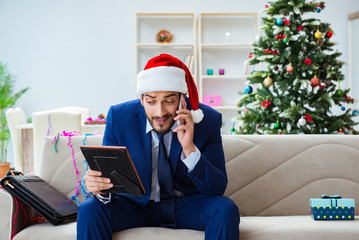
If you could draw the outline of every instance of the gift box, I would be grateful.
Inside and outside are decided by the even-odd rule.
[[[217,95],[205,95],[203,98],[203,103],[209,106],[221,106],[221,96]]]
[[[314,220],[354,220],[355,200],[350,198],[343,198],[338,195],[334,196],[323,195],[322,198],[311,198],[310,201],[311,211],[311,215]]]

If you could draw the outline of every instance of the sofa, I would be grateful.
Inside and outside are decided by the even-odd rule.
[[[320,198],[322,194],[334,195],[338,194],[347,198],[352,198],[359,203],[359,136],[347,135],[225,135],[222,137],[226,161],[226,165],[229,181],[225,195],[233,199],[238,206],[241,214],[240,233],[240,240],[250,240],[273,239],[279,240],[300,239],[334,239],[359,239],[359,216],[355,216],[355,220],[342,220],[314,221],[311,216],[310,203],[310,198]],[[71,150],[71,144],[74,150],[74,157],[81,179],[85,171],[84,158],[79,149],[79,145],[100,145],[103,140],[100,136],[75,136],[70,139],[66,137],[59,137],[56,147],[59,152],[55,152],[53,138],[46,138],[44,142],[40,176],[49,183],[69,197],[74,195],[77,182]],[[30,225],[30,218],[35,213],[28,207],[23,205],[23,210],[5,190],[0,189],[0,239],[11,239],[11,235],[16,234],[13,240],[54,240],[59,239],[76,240],[76,221],[56,226],[46,222]],[[143,227],[130,229],[113,233],[113,239],[118,240],[178,240],[182,239],[193,240],[204,239],[204,233],[200,231],[177,229]],[[83,202],[82,191],[76,198]]]

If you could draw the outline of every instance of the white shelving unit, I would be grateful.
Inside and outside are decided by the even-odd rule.
[[[148,60],[162,53],[167,53],[172,55],[183,61],[187,55],[193,55],[193,66],[190,70],[196,83],[197,83],[197,54],[196,21],[194,13],[136,13],[136,25],[137,29],[136,34],[136,74],[143,70]],[[173,39],[171,43],[157,43],[156,38],[157,33],[162,30],[167,30],[173,35]]]
[[[233,124],[231,118],[238,116],[238,108],[235,104],[239,97],[238,91],[244,91],[246,78],[247,79],[245,62],[248,60],[248,54],[253,48],[250,43],[258,33],[258,14],[254,13],[200,13],[198,21],[198,55],[199,75],[198,88],[201,101],[205,95],[217,95],[221,96],[221,106],[213,107],[223,114],[222,134],[229,134]],[[219,75],[219,68],[225,69],[225,75]],[[207,69],[213,69],[213,75],[207,75]]]
[[[221,95],[222,106],[213,107],[223,114],[223,121],[222,134],[229,134],[233,123],[231,121],[232,118],[238,116],[238,108],[235,104],[239,97],[238,91],[243,91],[245,86],[244,84],[248,75],[246,75],[246,67],[245,63],[248,59],[248,55],[252,48],[251,42],[258,33],[258,17],[257,13],[200,13],[197,19],[195,13],[136,13],[136,74],[142,71],[149,59],[162,53],[168,53],[182,60],[188,55],[192,55],[194,60],[191,71],[198,88],[199,96],[201,103],[204,95]],[[170,43],[156,43],[156,37],[157,33],[162,30],[168,30],[173,36],[173,41]],[[225,75],[218,74],[219,68],[225,69]],[[214,75],[207,75],[207,69],[213,69]],[[198,32],[196,21],[198,18]]]

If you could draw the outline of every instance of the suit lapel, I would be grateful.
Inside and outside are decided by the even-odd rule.
[[[143,180],[143,184],[148,186],[145,186],[146,191],[150,191],[150,186],[152,174],[152,164],[151,141],[151,136],[150,134],[146,134],[146,119],[147,119],[143,108],[141,104],[139,104],[137,109],[136,110],[136,116],[134,120],[135,122],[135,129],[137,138],[136,140],[140,142],[138,151],[141,153],[140,156],[140,162],[137,162],[138,166],[142,165],[146,166],[143,168],[144,170],[142,173],[145,179]]]

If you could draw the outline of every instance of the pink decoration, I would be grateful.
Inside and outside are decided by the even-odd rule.
[[[78,184],[77,184],[75,192],[75,196],[70,197],[72,198],[72,199],[79,194],[79,189],[78,191],[80,184],[81,186],[81,181],[79,178],[79,172],[76,163],[74,155],[74,150],[73,146],[71,142],[71,138],[74,136],[78,136],[80,135],[79,132],[75,131],[71,132],[67,132],[63,131],[59,136],[68,137],[68,145],[71,149],[71,154],[75,171],[76,175],[76,179]],[[54,144],[56,142],[57,138],[57,136],[55,136],[52,143]]]
[[[106,124],[106,119],[99,117],[98,117],[94,120],[90,117],[83,123],[87,125],[98,124]]]

